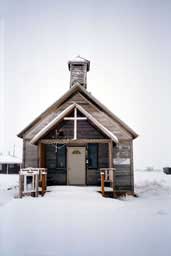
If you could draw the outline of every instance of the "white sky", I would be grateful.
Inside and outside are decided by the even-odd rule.
[[[0,1],[0,113],[1,117],[0,128],[0,151],[12,150],[14,144],[16,144],[16,152],[20,157],[22,149],[22,142],[16,136],[25,126],[69,89],[69,72],[67,66],[67,60],[79,54],[91,61],[91,67],[88,76],[88,90],[111,110],[136,131],[140,136],[134,143],[134,150],[135,168],[150,166],[160,168],[166,165],[171,165],[171,155],[170,150],[171,140],[170,136],[171,124],[169,116],[170,109],[171,83],[170,73],[171,61],[171,37],[170,33],[171,15],[171,1],[157,1],[150,0],[136,1],[132,0],[124,1],[99,1],[88,1],[17,0]]]

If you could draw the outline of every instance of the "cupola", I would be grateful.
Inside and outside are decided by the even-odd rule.
[[[70,88],[76,84],[79,84],[85,88],[87,88],[87,73],[90,69],[90,61],[83,58],[79,56],[78,56],[73,59],[69,61],[68,62],[68,66],[70,73]]]

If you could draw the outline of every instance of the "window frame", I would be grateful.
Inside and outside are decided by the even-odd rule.
[[[88,146],[88,157],[87,155],[88,161],[88,169],[94,170],[92,169],[97,170],[98,170],[99,165],[98,161],[98,157],[99,153],[98,143],[89,143]],[[93,167],[89,166],[89,161],[90,163],[89,158],[89,149],[91,146],[95,146],[96,148],[96,167]]]
[[[59,146],[60,148],[60,146],[64,148],[65,152],[64,153],[65,160],[64,158],[65,161],[63,162],[65,163],[64,167],[59,167],[58,162],[59,162],[58,155],[58,150],[56,153],[56,169],[58,170],[62,169],[63,170],[67,169],[67,149],[66,144],[57,144],[57,148]],[[60,149],[61,148],[57,149],[60,150]]]

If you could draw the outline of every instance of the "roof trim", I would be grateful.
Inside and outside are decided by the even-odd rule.
[[[76,91],[79,86],[79,88],[81,87],[77,84],[73,86],[64,94],[56,101],[49,107],[44,111],[36,118],[28,125],[19,133],[17,135],[18,137],[23,138],[24,133],[33,125],[40,120],[41,116],[45,114],[51,109],[56,106],[58,106],[64,102],[70,95]]]
[[[133,139],[134,138],[138,137],[138,134],[124,122],[112,112],[103,104],[96,98],[90,93],[83,88],[81,88],[87,96],[88,97],[104,110],[109,116],[116,120],[119,124],[133,135]]]
[[[30,142],[32,144],[36,144],[37,141],[50,129],[56,124],[68,113],[75,107],[75,104],[73,104],[71,105],[64,110],[56,117],[44,127],[34,136]]]
[[[100,123],[89,113],[83,108],[79,105],[75,103],[71,105],[64,110],[56,117],[49,123],[36,134],[30,142],[32,144],[36,144],[41,137],[50,129],[55,125],[69,112],[74,108],[76,107],[76,108],[98,127],[99,129],[116,143],[118,143],[119,142],[117,137],[105,127]]]
[[[119,141],[117,137],[110,131],[98,121],[89,113],[79,105],[77,103],[76,105],[77,109],[81,111],[79,112],[83,112],[81,113],[83,114],[90,120],[101,130],[116,143],[118,144]]]
[[[51,109],[54,107],[58,107],[59,106],[70,96],[77,91],[83,92],[85,95],[100,107],[112,118],[116,121],[127,131],[132,134],[132,135],[134,139],[139,136],[138,135],[138,134],[125,123],[114,114],[105,106],[90,93],[84,88],[80,85],[76,84],[73,86],[64,94],[56,101],[42,113],[27,126],[17,135],[18,137],[23,138],[24,133],[32,126],[41,119],[41,116],[45,114]]]

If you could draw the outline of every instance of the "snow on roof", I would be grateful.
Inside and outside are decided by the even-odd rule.
[[[15,164],[19,163],[18,164],[22,163],[22,160],[14,156],[6,155],[0,155],[0,164],[4,164],[2,163],[8,164],[6,163],[10,164],[14,164],[17,163]]]
[[[77,56],[74,58],[68,61],[68,66],[70,70],[70,64],[73,63],[77,64],[78,62],[78,64],[81,63],[86,63],[87,65],[87,71],[89,71],[90,65],[90,61],[78,55],[79,56]]]
[[[84,58],[79,55],[74,58],[68,61],[71,62],[90,62],[88,60]]]

